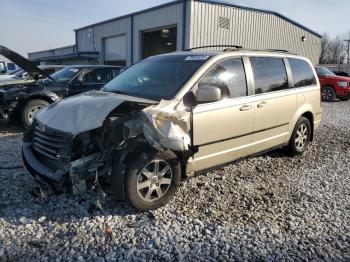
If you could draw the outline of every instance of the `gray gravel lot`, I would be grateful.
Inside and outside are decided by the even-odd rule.
[[[276,151],[257,157],[247,159],[207,174],[184,181],[174,199],[165,207],[148,214],[138,213],[123,203],[114,203],[109,196],[105,197],[97,190],[92,190],[82,196],[50,196],[46,199],[39,197],[36,185],[23,169],[0,170],[0,261],[61,260],[113,261],[118,260],[239,260],[306,260],[310,259],[334,261],[350,261],[350,102],[323,103],[324,121],[321,127],[316,133],[315,140],[303,156],[292,158],[285,156],[282,151]],[[15,127],[0,127],[0,166],[20,166],[20,154],[21,138],[20,129]]]

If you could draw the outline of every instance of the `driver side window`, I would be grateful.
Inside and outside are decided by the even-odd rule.
[[[105,84],[109,82],[109,81],[113,79],[113,77],[112,73],[110,69],[99,69],[89,72],[83,76],[83,83],[86,84]]]
[[[219,88],[221,91],[223,98],[236,98],[248,95],[247,94],[247,86],[245,72],[243,62],[241,58],[236,58],[223,61],[219,63],[212,68],[199,80],[198,84],[198,88],[205,86],[213,86]]]

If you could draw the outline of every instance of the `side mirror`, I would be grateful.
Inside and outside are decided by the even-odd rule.
[[[203,86],[198,88],[195,95],[198,103],[202,103],[215,102],[221,100],[222,96],[221,91],[218,87],[212,86]]]
[[[192,91],[190,91],[186,93],[183,98],[183,103],[186,107],[191,108],[197,105],[197,101],[196,97]]]

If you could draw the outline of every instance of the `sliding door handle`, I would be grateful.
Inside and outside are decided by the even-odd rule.
[[[247,111],[252,109],[252,106],[250,105],[243,105],[240,109],[240,111]]]
[[[264,101],[260,103],[256,106],[259,108],[263,108],[269,105],[268,104],[268,103]]]

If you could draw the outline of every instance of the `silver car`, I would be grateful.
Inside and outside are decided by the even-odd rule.
[[[158,208],[164,205],[172,198],[182,178],[231,162],[236,159],[278,148],[284,147],[292,155],[298,155],[305,151],[321,121],[320,86],[312,64],[306,58],[282,52],[237,49],[220,52],[177,52],[148,58],[130,67],[105,86],[103,90],[85,93],[53,104],[39,112],[31,129],[24,135],[23,162],[30,174],[42,185],[48,185],[56,191],[60,192],[68,188],[78,195],[86,189],[86,180],[98,183],[100,175],[109,179],[115,198],[127,200],[134,207],[143,211]]]

